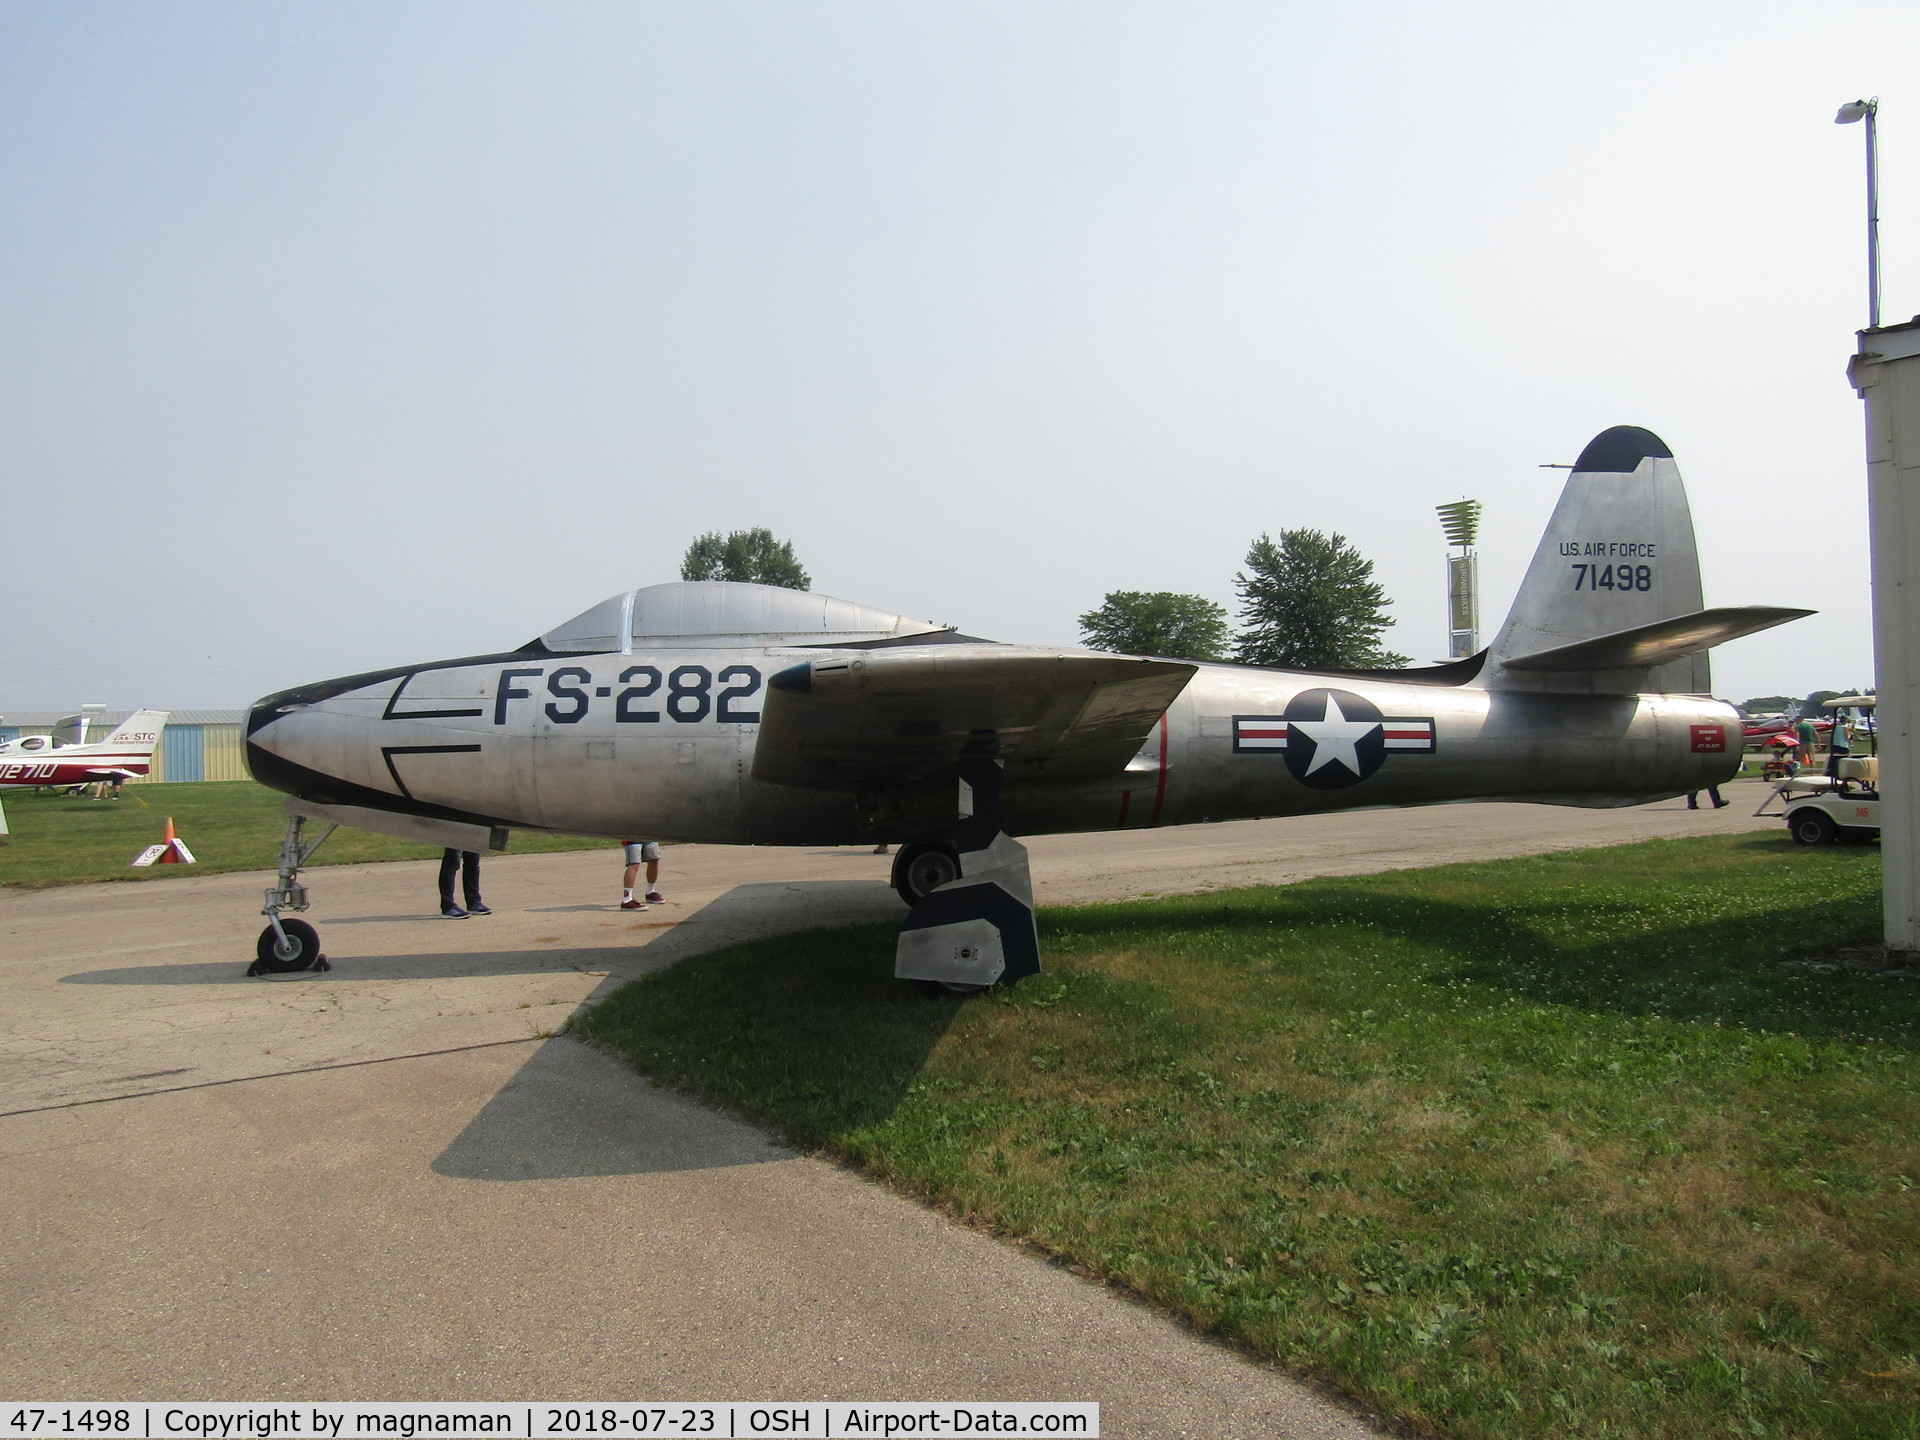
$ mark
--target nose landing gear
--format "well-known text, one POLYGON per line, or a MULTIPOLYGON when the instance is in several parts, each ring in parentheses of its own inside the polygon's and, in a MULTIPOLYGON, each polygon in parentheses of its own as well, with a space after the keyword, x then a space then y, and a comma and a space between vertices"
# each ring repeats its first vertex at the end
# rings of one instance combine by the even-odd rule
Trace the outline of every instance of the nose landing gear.
POLYGON ((302 912, 309 908, 306 887, 298 883, 299 873, 338 826, 329 823, 309 845, 301 843, 305 817, 291 815, 281 847, 277 886, 266 890, 263 913, 269 920, 257 940, 255 960, 246 973, 249 977, 306 970, 325 971, 332 968, 320 950, 318 932, 306 921, 281 918, 284 911, 302 912))

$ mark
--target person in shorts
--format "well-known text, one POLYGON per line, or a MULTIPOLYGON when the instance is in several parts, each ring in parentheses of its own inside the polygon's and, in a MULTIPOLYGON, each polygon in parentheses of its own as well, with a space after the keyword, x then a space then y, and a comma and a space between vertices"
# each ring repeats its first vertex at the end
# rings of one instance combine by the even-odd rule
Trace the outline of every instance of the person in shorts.
POLYGON ((623 842, 626 865, 621 905, 622 910, 645 910, 649 903, 662 903, 665 899, 657 887, 661 851, 658 842, 623 842), (643 862, 646 868, 647 889, 643 900, 636 896, 637 881, 643 862))

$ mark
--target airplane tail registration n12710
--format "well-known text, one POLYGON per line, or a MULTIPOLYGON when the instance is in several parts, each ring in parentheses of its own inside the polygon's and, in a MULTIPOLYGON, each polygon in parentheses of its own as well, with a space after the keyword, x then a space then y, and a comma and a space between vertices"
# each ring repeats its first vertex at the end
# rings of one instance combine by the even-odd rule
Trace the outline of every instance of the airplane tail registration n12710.
POLYGON ((261 699, 249 717, 247 758, 255 778, 292 796, 280 887, 269 891, 257 969, 305 968, 315 954, 311 927, 280 916, 305 906, 303 824, 346 824, 468 850, 504 849, 513 830, 753 844, 899 843, 893 880, 912 909, 899 942, 895 973, 926 988, 964 991, 1039 969, 1023 834, 1138 828, 1354 808, 1496 798, 1593 807, 1635 805, 1726 781, 1738 770, 1742 733, 1734 710, 1709 698, 1708 648, 1812 612, 1774 607, 1705 608, 1689 508, 1672 452, 1648 430, 1616 426, 1593 439, 1575 465, 1504 627, 1481 655, 1423 669, 1322 673, 995 643, 832 597, 756 585, 697 581, 629 590, 511 651, 377 671, 300 687, 261 699))

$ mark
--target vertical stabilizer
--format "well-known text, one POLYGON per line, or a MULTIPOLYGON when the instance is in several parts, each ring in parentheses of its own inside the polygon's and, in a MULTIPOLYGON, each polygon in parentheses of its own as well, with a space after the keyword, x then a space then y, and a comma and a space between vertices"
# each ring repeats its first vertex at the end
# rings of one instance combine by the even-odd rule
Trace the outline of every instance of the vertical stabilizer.
POLYGON ((1652 432, 1635 426, 1615 426, 1592 439, 1575 464, 1501 632, 1490 647, 1485 683, 1494 688, 1560 691, 1710 693, 1709 660, 1704 651, 1658 666, 1618 671, 1509 670, 1508 662, 1703 610, 1703 596, 1692 518, 1682 479, 1668 446, 1652 432))
POLYGON ((141 710, 136 712, 112 732, 104 742, 136 749, 144 747, 149 754, 157 744, 168 715, 167 711, 141 710))

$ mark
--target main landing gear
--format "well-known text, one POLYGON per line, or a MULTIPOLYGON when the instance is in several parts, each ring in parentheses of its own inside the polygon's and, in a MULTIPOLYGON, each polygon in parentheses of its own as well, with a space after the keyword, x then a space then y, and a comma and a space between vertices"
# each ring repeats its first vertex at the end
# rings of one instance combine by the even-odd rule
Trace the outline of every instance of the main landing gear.
POLYGON ((320 950, 318 933, 312 925, 302 920, 281 918, 285 911, 303 912, 309 908, 306 887, 298 883, 299 873, 337 827, 329 823, 310 844, 302 844, 305 817, 291 816, 281 847, 277 887, 266 889, 263 913, 269 921, 257 940, 256 959, 246 972, 248 976, 309 970, 324 971, 332 968, 320 950))
POLYGON ((958 783, 960 820, 953 845, 917 844, 903 847, 893 869, 894 886, 912 908, 897 942, 895 974, 928 995, 973 993, 998 983, 1010 984, 1041 969, 1026 848, 1000 830, 1000 765, 990 761, 962 761, 958 783))
POLYGON ((932 891, 961 877, 961 864, 958 851, 950 844, 917 842, 903 845, 897 853, 892 869, 891 883, 904 902, 911 907, 918 904, 932 891))

